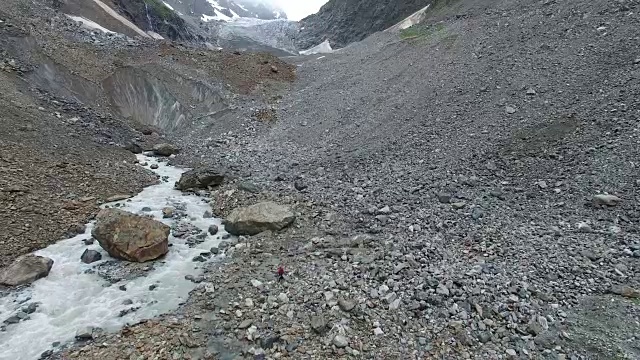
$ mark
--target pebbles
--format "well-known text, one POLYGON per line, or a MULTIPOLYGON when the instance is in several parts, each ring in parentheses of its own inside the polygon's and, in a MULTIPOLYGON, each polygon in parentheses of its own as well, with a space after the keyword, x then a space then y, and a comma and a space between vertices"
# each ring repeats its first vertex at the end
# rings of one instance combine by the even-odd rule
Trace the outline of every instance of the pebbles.
POLYGON ((617 322, 609 331, 588 334, 597 340, 585 341, 580 323, 570 321, 586 299, 634 292, 610 286, 622 282, 634 290, 638 285, 634 279, 638 211, 633 166, 638 156, 634 117, 636 86, 627 68, 611 71, 609 52, 612 43, 628 49, 636 25, 603 2, 547 3, 542 12, 539 4, 514 3, 498 10, 490 6, 482 11, 463 7, 477 25, 471 33, 467 17, 443 17, 449 48, 440 35, 407 45, 386 32, 342 50, 345 56, 320 62, 300 58, 300 84, 281 101, 277 126, 263 131, 248 124, 246 133, 221 136, 220 152, 207 151, 210 141, 192 139, 182 155, 205 161, 235 164, 261 189, 226 183, 210 194, 216 215, 264 201, 275 201, 291 207, 297 219, 290 227, 248 237, 239 248, 225 241, 219 249, 229 249, 225 265, 210 271, 183 309, 180 330, 196 336, 188 313, 211 314, 213 326, 205 331, 208 345, 218 341, 240 342, 234 356, 338 358, 360 353, 364 358, 555 358, 567 353, 567 358, 611 358, 607 349, 623 349, 629 334, 638 333, 636 325, 617 322), (593 38, 593 24, 614 23, 607 31, 616 41, 593 38), (544 45, 529 47, 513 40, 514 32, 526 38, 544 45), (594 198, 594 194, 616 193, 621 200, 594 198), (300 192, 293 179, 304 179, 309 186, 300 192), (416 74, 428 73, 430 82, 417 82, 416 74), (288 269, 284 280, 276 275, 279 265, 288 269), (581 9, 589 9, 589 17, 574 16, 581 9), (565 329, 573 338, 568 342, 558 329, 565 329), (614 78, 610 84, 599 80, 605 76, 614 78), (614 88, 625 83, 624 93, 614 88), (249 297, 255 306, 245 306, 249 297), (584 351, 604 351, 595 355, 584 351))

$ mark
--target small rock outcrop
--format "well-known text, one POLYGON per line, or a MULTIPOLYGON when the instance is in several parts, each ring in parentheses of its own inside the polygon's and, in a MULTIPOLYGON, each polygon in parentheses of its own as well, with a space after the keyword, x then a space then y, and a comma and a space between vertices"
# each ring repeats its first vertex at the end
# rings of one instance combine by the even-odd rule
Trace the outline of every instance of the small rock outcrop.
POLYGON ((175 185, 176 189, 183 191, 188 190, 203 189, 207 189, 207 188, 221 185, 225 177, 221 172, 210 168, 201 168, 199 169, 194 169, 183 173, 179 181, 175 185))
POLYGON ((154 146, 153 149, 154 154, 160 156, 168 156, 179 153, 179 149, 175 146, 171 144, 166 143, 162 143, 154 146))
POLYGON ((165 255, 168 251, 168 238, 170 231, 170 227, 158 221, 152 219, 116 209, 103 209, 98 213, 96 225, 92 232, 93 237, 97 239, 101 247, 107 251, 112 257, 134 262, 143 262, 153 260, 165 255))
POLYGON ((18 258, 8 267, 3 270, 0 274, 0 284, 11 286, 15 286, 30 283, 34 281, 47 276, 52 268, 54 261, 50 258, 29 254, 18 258))
POLYGON ((290 225, 295 219, 295 215, 288 207, 277 204, 273 202, 263 202, 251 206, 234 210, 226 220, 225 225, 226 231, 234 235, 255 235, 262 232, 270 230, 275 231, 280 230, 290 225))

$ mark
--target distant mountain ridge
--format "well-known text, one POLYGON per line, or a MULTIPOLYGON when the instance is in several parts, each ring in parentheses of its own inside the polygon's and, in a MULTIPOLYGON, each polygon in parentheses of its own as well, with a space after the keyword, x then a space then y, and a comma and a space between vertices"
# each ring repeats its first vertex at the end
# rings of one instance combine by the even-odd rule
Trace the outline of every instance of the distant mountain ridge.
POLYGON ((296 39, 296 45, 301 49, 307 49, 329 40, 332 47, 343 47, 353 42, 361 40, 375 32, 384 30, 394 25, 408 16, 426 6, 438 0, 405 0, 401 1, 393 0, 330 0, 322 7, 318 13, 308 16, 300 21, 301 30, 296 39))
POLYGON ((246 18, 252 18, 266 20, 283 19, 287 18, 286 13, 282 10, 264 1, 256 0, 164 0, 164 3, 183 17, 190 17, 194 20, 198 20, 203 22, 218 21, 228 21, 232 19, 241 17, 246 18))

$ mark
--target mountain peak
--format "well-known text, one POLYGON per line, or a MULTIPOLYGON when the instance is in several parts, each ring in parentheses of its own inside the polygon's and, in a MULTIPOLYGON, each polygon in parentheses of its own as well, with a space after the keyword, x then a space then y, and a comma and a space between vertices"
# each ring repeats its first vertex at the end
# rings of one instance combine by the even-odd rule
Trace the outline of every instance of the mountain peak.
POLYGON ((272 5, 266 1, 254 0, 164 0, 165 4, 169 6, 184 17, 189 17, 195 20, 204 22, 219 21, 228 21, 238 18, 250 18, 266 20, 283 19, 287 19, 286 13, 281 9, 272 5))

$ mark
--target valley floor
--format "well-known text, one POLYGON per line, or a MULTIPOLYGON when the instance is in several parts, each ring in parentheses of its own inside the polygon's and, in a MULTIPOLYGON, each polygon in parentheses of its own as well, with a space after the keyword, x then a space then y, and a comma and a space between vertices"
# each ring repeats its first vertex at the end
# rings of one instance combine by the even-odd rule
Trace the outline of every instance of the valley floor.
POLYGON ((177 311, 64 349, 52 357, 75 359, 317 359, 336 358, 411 359, 640 359, 640 227, 640 49, 640 1, 461 1, 437 2, 425 24, 406 32, 379 33, 332 54, 286 59, 296 67, 297 80, 270 73, 271 63, 256 64, 267 79, 250 85, 263 91, 233 96, 232 106, 220 116, 206 116, 166 136, 184 149, 172 163, 190 166, 208 165, 227 170, 236 177, 208 195, 214 214, 223 219, 232 209, 267 199, 291 206, 298 215, 294 226, 283 231, 239 238, 227 244, 225 261, 209 263, 200 285, 177 311), (281 265, 286 270, 283 281, 275 273, 281 265), (622 200, 609 203, 604 195, 613 195, 622 200))

